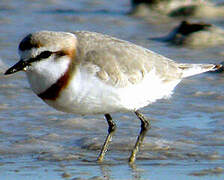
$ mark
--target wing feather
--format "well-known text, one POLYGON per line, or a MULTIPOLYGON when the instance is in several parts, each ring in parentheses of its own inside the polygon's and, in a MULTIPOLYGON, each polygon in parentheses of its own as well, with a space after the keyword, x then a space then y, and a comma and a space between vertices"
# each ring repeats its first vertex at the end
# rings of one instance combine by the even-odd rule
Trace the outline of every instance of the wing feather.
POLYGON ((141 47, 129 42, 121 40, 105 35, 97 33, 79 31, 81 32, 75 32, 78 39, 78 46, 79 58, 81 66, 85 67, 86 66, 97 66, 95 74, 103 81, 114 86, 123 87, 140 82, 153 68, 160 78, 165 81, 168 81, 180 78, 181 74, 177 64, 173 61, 169 59, 151 51, 141 47))

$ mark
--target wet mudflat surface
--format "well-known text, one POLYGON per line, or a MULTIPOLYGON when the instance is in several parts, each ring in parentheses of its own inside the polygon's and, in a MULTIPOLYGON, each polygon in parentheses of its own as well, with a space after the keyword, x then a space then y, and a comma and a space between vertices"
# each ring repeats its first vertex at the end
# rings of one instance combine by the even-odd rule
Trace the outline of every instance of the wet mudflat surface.
MULTIPOLYGON (((49 107, 33 94, 30 89, 24 73, 18 73, 12 76, 4 77, 3 72, 18 60, 17 47, 20 40, 28 33, 40 30, 68 31, 85 30, 101 32, 136 43, 179 62, 198 63, 218 63, 224 60, 224 49, 222 45, 208 48, 200 48, 179 47, 158 41, 150 40, 150 38, 164 36, 180 23, 181 19, 157 20, 153 17, 145 19, 128 16, 127 12, 132 8, 129 1, 80 0, 68 1, 51 0, 36 2, 11 0, 0 2, 0 117, 0 179, 116 179, 164 179, 168 180, 179 179, 223 179, 224 175, 224 99, 224 81, 223 74, 215 73, 207 73, 183 80, 177 87, 172 98, 160 101, 143 109, 142 112, 151 120, 152 128, 148 133, 141 151, 134 166, 129 166, 127 162, 130 153, 140 129, 140 123, 133 113, 111 115, 116 122, 118 127, 109 150, 106 155, 105 162, 100 164, 95 161, 107 132, 107 124, 102 115, 85 117, 59 112, 49 107)), ((200 19, 224 29, 223 18, 208 19, 200 19)))

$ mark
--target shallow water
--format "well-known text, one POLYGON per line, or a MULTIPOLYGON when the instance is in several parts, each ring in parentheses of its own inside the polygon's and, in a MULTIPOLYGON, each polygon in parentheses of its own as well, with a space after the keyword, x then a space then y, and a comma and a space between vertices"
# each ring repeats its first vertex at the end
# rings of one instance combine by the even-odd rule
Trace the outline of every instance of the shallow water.
MULTIPOLYGON (((24 0, 18 1, 13 0, 0 2, 0 101, 0 179, 110 179, 164 179, 168 180, 179 179, 223 179, 224 173, 224 123, 223 119, 224 103, 224 81, 223 74, 213 73, 207 73, 183 80, 177 87, 172 98, 168 100, 162 100, 141 110, 151 120, 152 128, 148 133, 141 151, 138 155, 136 163, 133 167, 128 165, 127 160, 140 128, 140 123, 133 113, 112 115, 117 124, 118 128, 106 157, 105 162, 100 164, 94 162, 98 154, 107 132, 107 124, 101 115, 82 117, 75 115, 58 112, 46 105, 31 92, 24 73, 20 73, 6 77, 2 74, 7 68, 18 60, 17 49, 18 43, 27 33, 44 29, 62 31, 86 30, 100 32, 115 36, 141 45, 175 60, 179 62, 200 63, 218 63, 224 60, 223 46, 204 49, 189 49, 172 46, 159 42, 149 40, 149 38, 161 36, 166 34, 180 22, 174 19, 168 22, 159 23, 152 19, 147 21, 125 15, 130 9, 130 1, 82 0, 65 1, 55 0, 32 2, 24 0)), ((224 28, 223 19, 203 20, 224 28)))

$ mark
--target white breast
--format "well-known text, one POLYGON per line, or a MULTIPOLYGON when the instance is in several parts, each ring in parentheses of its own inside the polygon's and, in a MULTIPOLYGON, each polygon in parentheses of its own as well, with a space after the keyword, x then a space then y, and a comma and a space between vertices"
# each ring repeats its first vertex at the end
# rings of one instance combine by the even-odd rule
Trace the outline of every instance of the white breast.
POLYGON ((131 84, 124 88, 117 88, 107 84, 96 77, 89 73, 84 70, 79 69, 73 78, 69 86, 60 94, 59 98, 55 101, 47 100, 46 103, 55 108, 62 111, 83 115, 88 114, 102 114, 116 112, 122 112, 133 111, 145 106, 159 99, 170 96, 174 88, 181 80, 176 80, 168 82, 164 82, 156 75, 155 71, 151 71, 148 75, 146 75, 143 81, 135 85, 131 84))
POLYGON ((66 57, 60 58, 60 60, 56 61, 55 62, 54 57, 51 57, 46 60, 41 61, 34 63, 31 64, 33 65, 29 67, 26 73, 28 80, 34 93, 39 94, 43 92, 47 89, 59 79, 65 72, 68 68, 70 60, 66 57))

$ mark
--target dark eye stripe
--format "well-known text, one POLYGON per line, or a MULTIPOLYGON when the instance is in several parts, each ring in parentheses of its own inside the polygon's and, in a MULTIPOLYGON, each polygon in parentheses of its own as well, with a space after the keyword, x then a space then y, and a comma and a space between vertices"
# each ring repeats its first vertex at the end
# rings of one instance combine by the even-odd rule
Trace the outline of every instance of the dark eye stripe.
POLYGON ((45 59, 49 57, 54 53, 50 51, 44 51, 42 52, 37 56, 35 58, 31 58, 28 60, 29 62, 30 63, 42 60, 43 59, 45 59))
POLYGON ((53 54, 55 54, 57 56, 64 56, 67 54, 62 51, 50 52, 52 51, 44 51, 40 53, 40 54, 33 58, 31 58, 27 61, 29 64, 33 62, 42 61, 40 60, 45 59, 49 57, 53 54))
POLYGON ((50 57, 51 56, 53 52, 49 51, 45 51, 43 52, 36 57, 36 58, 40 59, 44 59, 50 57))

